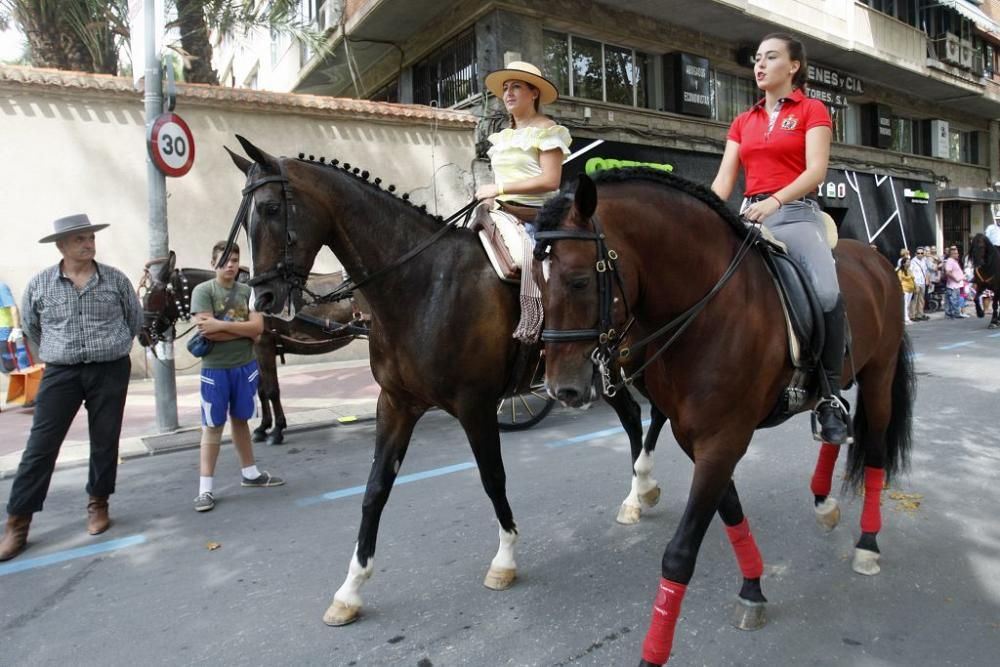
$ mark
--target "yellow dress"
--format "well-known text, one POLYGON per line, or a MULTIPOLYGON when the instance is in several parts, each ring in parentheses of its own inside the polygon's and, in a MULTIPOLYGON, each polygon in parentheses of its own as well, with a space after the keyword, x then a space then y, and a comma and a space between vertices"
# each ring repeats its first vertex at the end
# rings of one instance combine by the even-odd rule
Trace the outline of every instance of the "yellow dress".
MULTIPOLYGON (((569 131, 561 125, 554 125, 546 128, 528 127, 516 129, 508 128, 489 136, 488 139, 492 145, 487 154, 490 159, 496 184, 500 186, 506 183, 512 183, 541 175, 540 155, 543 151, 558 149, 565 155, 569 155, 571 139, 569 131)), ((508 194, 502 195, 497 199, 535 206, 540 206, 557 191, 534 194, 508 194)))

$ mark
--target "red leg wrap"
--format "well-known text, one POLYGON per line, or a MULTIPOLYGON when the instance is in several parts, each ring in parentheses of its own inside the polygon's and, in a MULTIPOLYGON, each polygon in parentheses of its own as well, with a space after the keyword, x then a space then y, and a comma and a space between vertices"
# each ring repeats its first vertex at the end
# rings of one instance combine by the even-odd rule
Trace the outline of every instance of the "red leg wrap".
POLYGON ((884 484, 885 472, 882 468, 864 467, 864 482, 865 494, 861 522, 861 528, 863 532, 876 533, 881 529, 881 517, 880 504, 881 494, 884 484))
POLYGON ((726 526, 726 531, 736 556, 739 566, 744 577, 750 579, 755 579, 761 577, 763 570, 763 560, 750 529, 747 519, 744 517, 741 523, 732 527, 726 526))
POLYGON ((672 646, 676 624, 680 614, 681 605, 687 586, 665 579, 661 578, 658 592, 652 612, 650 626, 643 644, 642 656, 645 661, 657 665, 663 665, 668 661, 672 646))
POLYGON ((811 481, 811 490, 814 495, 827 496, 830 494, 832 483, 832 478, 836 462, 840 451, 840 447, 826 443, 822 443, 819 454, 813 477, 811 481))

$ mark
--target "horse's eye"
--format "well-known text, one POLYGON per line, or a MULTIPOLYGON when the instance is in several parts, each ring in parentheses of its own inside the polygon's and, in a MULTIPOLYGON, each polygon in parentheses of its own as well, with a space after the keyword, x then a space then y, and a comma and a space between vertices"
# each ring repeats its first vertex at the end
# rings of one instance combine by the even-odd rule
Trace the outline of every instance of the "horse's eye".
POLYGON ((570 285, 571 289, 577 290, 581 290, 586 289, 589 285, 590 280, 589 277, 581 277, 579 278, 575 278, 570 280, 570 285))
POLYGON ((264 209, 265 214, 270 216, 277 215, 280 210, 280 205, 275 202, 269 202, 265 204, 264 209))

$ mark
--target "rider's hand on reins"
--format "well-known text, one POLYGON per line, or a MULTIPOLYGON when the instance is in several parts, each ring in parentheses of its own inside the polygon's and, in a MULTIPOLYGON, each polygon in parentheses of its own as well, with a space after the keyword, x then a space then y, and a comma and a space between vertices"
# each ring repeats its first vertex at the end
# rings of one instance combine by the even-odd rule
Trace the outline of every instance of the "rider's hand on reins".
POLYGON ((759 224, 765 219, 776 212, 780 207, 779 202, 773 197, 769 197, 749 205, 744 210, 741 217, 750 222, 759 224))
POLYGON ((485 201, 494 199, 500 194, 498 186, 494 184, 485 184, 476 189, 475 198, 480 201, 485 201))

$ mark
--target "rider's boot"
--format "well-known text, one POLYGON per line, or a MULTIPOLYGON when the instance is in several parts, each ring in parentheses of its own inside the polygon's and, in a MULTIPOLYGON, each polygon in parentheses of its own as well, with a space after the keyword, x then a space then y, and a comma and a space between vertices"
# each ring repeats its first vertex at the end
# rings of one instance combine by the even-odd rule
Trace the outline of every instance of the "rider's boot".
POLYGON ((821 361, 829 387, 829 395, 824 395, 817 406, 818 420, 821 427, 821 436, 823 441, 835 445, 850 444, 850 433, 847 423, 847 409, 840 396, 841 380, 841 373, 844 361, 845 342, 845 309, 842 297, 838 297, 837 303, 831 311, 824 313, 825 335, 825 342, 821 357, 821 361))

